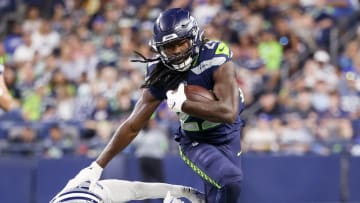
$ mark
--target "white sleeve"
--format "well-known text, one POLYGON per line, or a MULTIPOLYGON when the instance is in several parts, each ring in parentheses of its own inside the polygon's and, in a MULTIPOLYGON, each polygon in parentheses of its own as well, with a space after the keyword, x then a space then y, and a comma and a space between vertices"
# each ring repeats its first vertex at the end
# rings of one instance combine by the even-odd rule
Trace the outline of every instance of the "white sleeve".
POLYGON ((129 201, 134 200, 155 199, 160 198, 164 198, 169 190, 171 195, 175 197, 184 197, 188 199, 194 203, 200 203, 205 202, 203 194, 192 188, 179 185, 175 185, 163 183, 147 183, 135 181, 128 181, 122 180, 111 179, 107 180, 102 180, 98 183, 103 186, 107 194, 106 195, 107 199, 109 199, 111 203, 120 203, 129 201))

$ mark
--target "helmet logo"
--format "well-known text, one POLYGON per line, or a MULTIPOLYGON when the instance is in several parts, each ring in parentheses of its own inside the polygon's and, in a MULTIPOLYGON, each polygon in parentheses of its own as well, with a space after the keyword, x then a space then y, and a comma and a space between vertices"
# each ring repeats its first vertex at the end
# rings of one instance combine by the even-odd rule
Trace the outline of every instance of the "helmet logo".
POLYGON ((174 33, 171 34, 163 36, 162 40, 163 42, 175 39, 179 36, 178 35, 174 33))

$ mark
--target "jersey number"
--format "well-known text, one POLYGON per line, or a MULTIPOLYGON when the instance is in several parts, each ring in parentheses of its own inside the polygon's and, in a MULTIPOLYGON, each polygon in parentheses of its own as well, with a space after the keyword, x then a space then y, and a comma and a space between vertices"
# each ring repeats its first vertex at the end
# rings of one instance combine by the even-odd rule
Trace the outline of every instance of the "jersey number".
POLYGON ((183 112, 180 112, 179 115, 180 124, 182 129, 186 131, 191 131, 193 132, 205 130, 215 127, 221 124, 222 123, 218 123, 209 121, 195 122, 197 121, 191 122, 188 121, 190 116, 187 114, 183 112))

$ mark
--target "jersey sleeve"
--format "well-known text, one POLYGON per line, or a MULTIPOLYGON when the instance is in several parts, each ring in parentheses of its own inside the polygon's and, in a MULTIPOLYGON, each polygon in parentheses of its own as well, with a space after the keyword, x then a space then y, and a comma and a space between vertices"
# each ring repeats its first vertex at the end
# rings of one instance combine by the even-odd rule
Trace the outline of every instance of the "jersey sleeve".
POLYGON ((217 60, 215 61, 219 61, 219 63, 214 64, 210 70, 211 74, 212 74, 222 65, 232 60, 232 53, 229 47, 226 43, 220 41, 218 42, 217 42, 215 50, 213 53, 213 58, 217 60))
POLYGON ((232 60, 232 55, 233 55, 229 47, 226 43, 219 41, 221 42, 217 42, 216 48, 215 50, 214 57, 223 57, 227 60, 224 61, 227 62, 231 60, 232 60))
POLYGON ((204 44, 199 55, 195 64, 191 69, 191 71, 197 75, 209 75, 210 78, 212 74, 212 73, 222 65, 232 60, 232 53, 230 49, 226 43, 218 41, 208 41, 208 42, 204 44))

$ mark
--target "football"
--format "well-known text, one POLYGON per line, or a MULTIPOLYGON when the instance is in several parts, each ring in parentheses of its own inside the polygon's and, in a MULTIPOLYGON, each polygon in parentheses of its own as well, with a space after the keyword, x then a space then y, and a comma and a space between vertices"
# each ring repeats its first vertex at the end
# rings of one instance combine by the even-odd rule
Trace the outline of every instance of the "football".
POLYGON ((217 100, 214 94, 212 92, 201 86, 195 85, 186 85, 185 88, 185 93, 188 100, 200 102, 205 102, 217 100))

